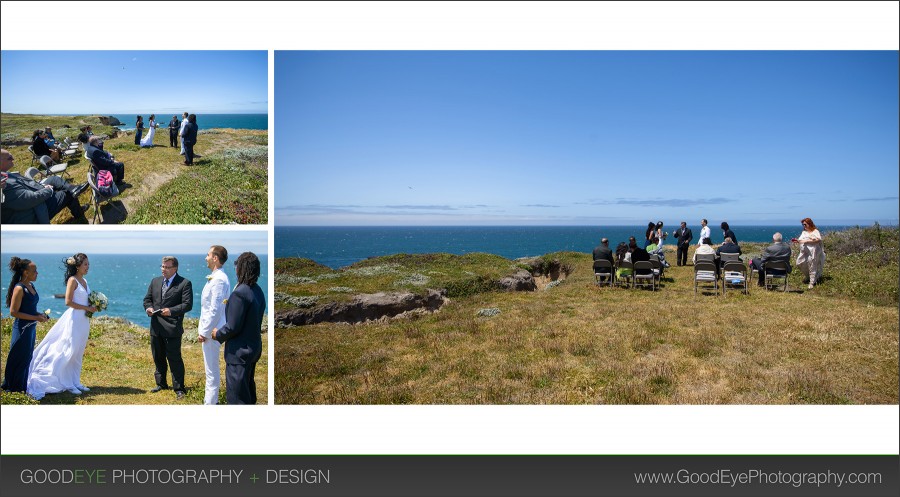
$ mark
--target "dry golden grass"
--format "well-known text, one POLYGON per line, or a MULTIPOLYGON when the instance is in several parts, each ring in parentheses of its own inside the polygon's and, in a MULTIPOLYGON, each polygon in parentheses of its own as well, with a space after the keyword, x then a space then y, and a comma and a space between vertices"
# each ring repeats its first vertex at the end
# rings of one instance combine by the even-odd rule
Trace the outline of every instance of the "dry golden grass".
POLYGON ((575 271, 563 283, 551 289, 517 293, 490 292, 457 298, 438 312, 424 317, 351 325, 330 323, 276 329, 275 393, 278 404, 736 404, 896 404, 898 400, 898 307, 877 305, 801 287, 799 274, 792 275, 790 292, 785 293, 752 288, 750 296, 731 291, 724 297, 707 292, 693 294, 692 267, 671 267, 660 291, 600 288, 594 283, 589 254, 577 259, 575 271), (493 317, 475 317, 481 308, 499 308, 502 313, 493 317))

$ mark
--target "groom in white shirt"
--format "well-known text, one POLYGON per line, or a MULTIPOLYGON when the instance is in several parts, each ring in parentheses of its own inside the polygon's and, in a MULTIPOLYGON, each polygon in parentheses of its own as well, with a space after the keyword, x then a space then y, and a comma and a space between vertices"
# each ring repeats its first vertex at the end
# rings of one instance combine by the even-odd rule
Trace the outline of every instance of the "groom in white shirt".
POLYGON ((218 403, 220 384, 220 369, 219 365, 220 349, 220 342, 211 338, 213 329, 222 328, 226 323, 225 314, 226 302, 230 295, 230 283, 227 275, 221 269, 228 257, 227 251, 223 246, 215 245, 209 249, 205 260, 211 273, 206 277, 207 281, 203 289, 201 297, 201 313, 198 328, 198 339, 201 343, 204 359, 206 380, 204 404, 213 405, 218 403))

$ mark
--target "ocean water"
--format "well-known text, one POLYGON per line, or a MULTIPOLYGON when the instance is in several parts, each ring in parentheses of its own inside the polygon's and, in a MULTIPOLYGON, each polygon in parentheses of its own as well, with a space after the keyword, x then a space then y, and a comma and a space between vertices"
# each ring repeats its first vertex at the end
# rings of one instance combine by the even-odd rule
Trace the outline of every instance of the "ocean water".
MULTIPOLYGON (((416 227, 275 227, 275 257, 304 257, 335 269, 371 257, 402 253, 433 253, 440 252, 460 255, 473 252, 486 252, 512 259, 561 251, 591 252, 603 236, 609 238, 612 247, 634 235, 642 246, 646 226, 615 226, 605 227, 581 226, 416 227)), ((787 240, 800 235, 801 226, 731 226, 739 242, 769 242, 773 233, 779 230, 787 240)), ((711 226, 712 242, 717 245, 724 240, 721 228, 711 226)), ((842 226, 819 226, 822 233, 846 228, 842 226)), ((700 226, 688 226, 693 230, 695 244, 699 235, 700 226)), ((670 233, 677 229, 677 225, 664 228, 670 233)), ((670 238, 665 243, 674 245, 674 239, 670 238)))
MULTIPOLYGON (((268 114, 197 114, 197 122, 199 130, 218 128, 250 129, 263 130, 268 129, 268 114)), ((123 130, 134 130, 137 114, 129 115, 116 114, 112 116, 120 120, 123 124, 117 127, 123 130)), ((169 121, 173 115, 177 115, 180 122, 182 113, 168 114, 156 112, 159 128, 157 132, 167 131, 169 121)), ((143 113, 145 132, 149 122, 149 117, 153 112, 143 113)))
MULTIPOLYGON (((162 275, 159 268, 162 255, 141 255, 89 254, 91 267, 86 279, 91 290, 103 292, 109 298, 109 308, 101 314, 123 318, 142 326, 149 327, 149 319, 144 312, 143 299, 152 278, 162 275)), ((4 267, 2 283, 3 316, 9 317, 9 310, 4 303, 11 276, 8 265, 11 256, 27 257, 38 266, 38 277, 35 286, 40 296, 39 311, 50 309, 52 317, 57 318, 67 309, 63 298, 54 298, 54 294, 65 294, 63 259, 72 254, 51 255, 47 254, 24 255, 4 253, 0 254, 4 267)), ((179 262, 179 274, 191 281, 194 294, 194 308, 186 316, 200 318, 200 296, 209 271, 204 260, 206 254, 175 255, 179 262)), ((223 269, 228 275, 233 288, 237 283, 233 262, 239 254, 230 255, 223 269)), ((260 258, 262 273, 258 283, 267 295, 267 257, 257 254, 260 258)))

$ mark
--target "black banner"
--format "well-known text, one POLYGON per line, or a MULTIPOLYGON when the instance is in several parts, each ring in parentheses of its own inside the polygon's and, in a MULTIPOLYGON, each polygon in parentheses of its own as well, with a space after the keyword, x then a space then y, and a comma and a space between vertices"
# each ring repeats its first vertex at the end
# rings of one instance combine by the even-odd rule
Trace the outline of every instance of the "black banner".
POLYGON ((93 496, 164 497, 212 495, 221 496, 499 496, 723 496, 896 496, 900 490, 900 456, 740 456, 522 455, 478 455, 284 456, 158 455, 48 456, 0 455, 0 481, 3 496, 93 496))

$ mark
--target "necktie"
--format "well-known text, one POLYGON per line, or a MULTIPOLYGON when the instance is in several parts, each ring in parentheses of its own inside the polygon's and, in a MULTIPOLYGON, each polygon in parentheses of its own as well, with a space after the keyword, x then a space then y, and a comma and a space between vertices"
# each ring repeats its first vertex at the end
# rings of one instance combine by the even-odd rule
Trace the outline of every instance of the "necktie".
POLYGON ((170 284, 170 280, 165 278, 164 283, 162 290, 162 295, 165 296, 170 284))

